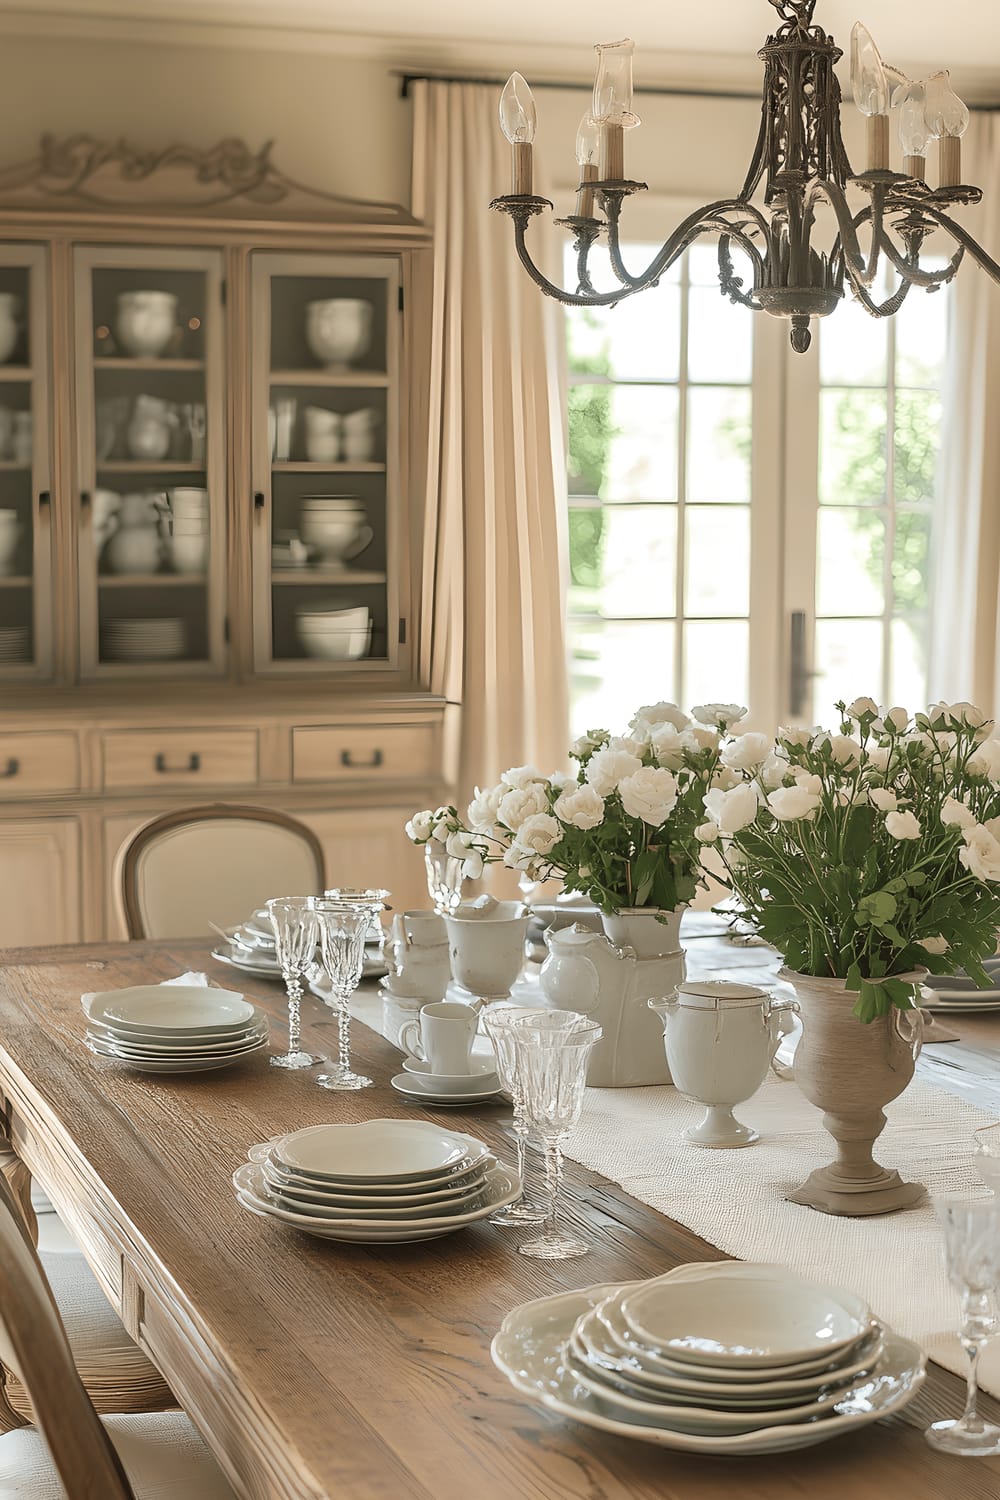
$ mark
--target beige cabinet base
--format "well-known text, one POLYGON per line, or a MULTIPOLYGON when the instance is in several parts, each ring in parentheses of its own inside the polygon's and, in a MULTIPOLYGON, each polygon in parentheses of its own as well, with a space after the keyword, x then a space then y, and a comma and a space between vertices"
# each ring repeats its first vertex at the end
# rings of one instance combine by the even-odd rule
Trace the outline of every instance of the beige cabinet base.
POLYGON ((77 942, 83 937, 81 917, 80 825, 76 818, 41 816, 0 821, 0 949, 19 946, 77 942))

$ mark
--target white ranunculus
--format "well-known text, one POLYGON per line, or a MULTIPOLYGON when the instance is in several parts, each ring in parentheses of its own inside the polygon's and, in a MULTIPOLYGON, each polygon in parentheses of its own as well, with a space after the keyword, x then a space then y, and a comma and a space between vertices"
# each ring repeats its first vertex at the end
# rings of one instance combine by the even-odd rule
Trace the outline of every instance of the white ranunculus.
POLYGON ((816 731, 802 727, 779 727, 777 734, 777 739, 787 745, 795 747, 806 747, 810 745, 816 731))
POLYGON ((923 948, 930 954, 935 955, 941 955, 948 951, 950 944, 942 935, 935 936, 917 940, 917 944, 923 948))
POLYGON ((676 806, 678 790, 676 779, 669 770, 659 767, 643 767, 619 782, 618 791, 624 810, 629 816, 638 818, 651 827, 661 827, 676 806))
POLYGON ((909 811, 889 811, 885 818, 885 826, 887 831, 892 838, 899 841, 917 840, 921 835, 921 824, 913 812, 909 811))
POLYGON ((880 811, 885 813, 897 811, 898 806, 898 798, 890 789, 881 787, 873 787, 868 789, 868 798, 872 805, 880 811))
POLYGON ((860 764, 861 754, 861 744, 851 736, 841 735, 828 735, 825 741, 835 762, 848 769, 854 769, 860 764))
POLYGON ((502 774, 500 780, 508 788, 522 790, 536 784, 546 782, 546 777, 536 768, 529 765, 510 768, 502 774))
POLYGON ((689 717, 675 703, 665 702, 644 706, 637 711, 630 723, 630 729, 641 727, 651 730, 663 724, 669 723, 679 730, 686 728, 690 722, 689 717))
POLYGON ((968 771, 973 775, 984 776, 994 782, 1000 781, 1000 739, 988 738, 981 742, 967 762, 968 771))
POLYGON ((684 748, 695 752, 717 749, 719 742, 719 731, 706 725, 694 724, 680 734, 680 738, 684 748))
POLYGON ((603 799, 591 785, 579 785, 561 792, 553 807, 553 812, 564 824, 582 830, 588 830, 597 826, 603 821, 605 813, 605 804, 603 799))
POLYGON ((584 759, 607 742, 610 737, 609 731, 602 729, 594 729, 586 732, 574 741, 571 748, 571 753, 579 759, 584 759))
POLYGON ((679 770, 683 764, 687 743, 685 738, 687 731, 681 732, 672 724, 666 723, 653 728, 650 733, 649 745, 659 765, 674 771, 679 770))
POLYGON ((974 828, 978 824, 974 813, 962 800, 950 795, 942 804, 941 815, 941 822, 946 826, 957 826, 963 830, 974 828))
POLYGON ((744 734, 729 742, 722 750, 722 761, 732 769, 756 771, 764 762, 773 749, 773 743, 770 736, 758 732, 744 734))
MULTIPOLYGON (((967 870, 982 882, 1000 882, 1000 839, 990 825, 976 825, 963 831, 965 846, 959 853, 960 861, 967 870)), ((999 820, 991 820, 994 824, 999 820)))
POLYGON ((704 795, 705 810, 723 835, 732 836, 748 826, 755 820, 759 807, 759 802, 755 787, 746 783, 741 783, 727 792, 715 788, 704 795))
POLYGON ((801 785, 776 789, 767 798, 767 807, 778 821, 785 822, 812 819, 821 802, 820 796, 801 785))
POLYGON ((536 783, 521 789, 509 789, 500 800, 498 807, 498 822, 516 834, 526 819, 540 813, 548 812, 549 804, 545 786, 536 783))
POLYGON ((626 750, 615 750, 608 747, 595 752, 587 764, 586 779, 599 795, 607 796, 616 788, 621 781, 642 769, 642 763, 639 757, 626 750))
POLYGON ((414 843, 424 843, 432 836, 435 818, 434 813, 430 810, 424 810, 415 814, 405 823, 405 833, 414 843))
POLYGON ((571 774, 556 772, 549 776, 548 781, 551 789, 558 794, 579 785, 578 778, 571 774))
POLYGON ((481 834, 491 834, 497 823, 499 803, 509 789, 501 783, 493 787, 485 789, 476 788, 475 795, 467 808, 467 822, 474 831, 481 834))
POLYGON ((785 776, 789 774, 790 766, 786 756, 773 752, 767 757, 760 770, 760 777, 763 785, 769 791, 776 789, 783 784, 785 776))
POLYGON ((891 729, 899 733, 904 733, 909 724, 910 718, 909 712, 906 708, 897 706, 890 709, 883 715, 883 720, 887 729, 891 729))
POLYGON ((546 813, 539 813, 526 819, 518 829, 516 842, 519 847, 536 855, 547 855, 559 841, 562 836, 562 829, 556 818, 546 813))
POLYGON ((721 732, 725 732, 747 715, 747 709, 735 703, 709 703, 692 708, 692 717, 702 724, 713 726, 721 732))
POLYGON ((718 825, 713 822, 707 822, 695 828, 695 837, 700 843, 707 844, 717 842, 721 836, 721 831, 718 825))
POLYGON ((876 702, 870 697, 858 697, 848 706, 846 712, 848 717, 859 722, 863 717, 869 715, 875 718, 879 712, 879 708, 876 702))

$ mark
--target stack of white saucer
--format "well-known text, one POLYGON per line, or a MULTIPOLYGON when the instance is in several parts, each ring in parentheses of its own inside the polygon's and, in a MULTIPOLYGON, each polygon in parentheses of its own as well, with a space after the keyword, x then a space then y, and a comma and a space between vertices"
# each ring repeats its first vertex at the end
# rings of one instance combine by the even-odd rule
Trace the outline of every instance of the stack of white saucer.
POLYGON ((517 1173, 497 1160, 483 1141, 424 1122, 376 1119, 356 1124, 328 1124, 309 1127, 249 1149, 250 1163, 237 1170, 232 1178, 238 1200, 246 1209, 323 1239, 369 1244, 417 1241, 441 1237, 492 1215, 520 1195, 517 1173))
POLYGON ((172 985, 144 986, 83 996, 82 1003, 88 1021, 85 1038, 89 1051, 143 1072, 171 1074, 211 1071, 231 1066, 268 1048, 268 1023, 265 1013, 236 993, 200 986, 172 985))
POLYGON ((652 1281, 598 1286, 527 1303, 510 1313, 493 1343, 493 1360, 519 1390, 560 1414, 605 1431, 684 1451, 735 1455, 807 1447, 897 1412, 913 1398, 923 1381, 926 1361, 921 1349, 880 1323, 857 1295, 809 1282, 783 1267, 730 1262, 688 1265, 652 1281))

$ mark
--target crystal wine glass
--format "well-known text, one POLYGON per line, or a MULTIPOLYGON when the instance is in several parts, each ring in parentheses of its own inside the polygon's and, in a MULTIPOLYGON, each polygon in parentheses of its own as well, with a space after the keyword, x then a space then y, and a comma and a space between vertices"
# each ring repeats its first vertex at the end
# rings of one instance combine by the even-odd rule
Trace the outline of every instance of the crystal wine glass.
POLYGON ((500 1226, 513 1226, 542 1223, 545 1216, 544 1210, 532 1200, 527 1191, 527 1143, 528 1131, 525 1119, 523 1095, 515 1065, 513 1038, 515 1020, 537 1014, 535 1009, 495 1000, 481 1011, 484 1027, 495 1051, 498 1075, 505 1090, 510 1094, 513 1107, 513 1127, 516 1143, 518 1175, 522 1185, 520 1197, 491 1217, 490 1223, 500 1226))
POLYGON ((318 939, 318 925, 316 913, 311 908, 311 898, 282 897, 268 900, 266 906, 275 937, 276 955, 286 987, 289 1021, 289 1045, 286 1054, 271 1056, 271 1065, 287 1069, 302 1069, 323 1061, 323 1057, 302 1050, 300 1042, 300 1015, 303 992, 302 978, 313 963, 318 939))
POLYGON ((946 1263, 950 1279, 962 1296, 962 1324, 959 1336, 969 1361, 966 1405, 960 1418, 942 1420, 932 1424, 924 1434, 931 1446, 952 1454, 978 1457, 1000 1454, 1000 1428, 984 1420, 977 1412, 978 1385, 977 1374, 979 1357, 986 1342, 998 1332, 995 1292, 1000 1281, 1000 1199, 943 1201, 937 1205, 944 1231, 946 1263))
POLYGON ((580 1118, 590 1052, 603 1033, 598 1025, 573 1012, 555 1011, 522 1018, 511 1025, 514 1067, 523 1096, 525 1127, 541 1139, 544 1147, 549 1208, 541 1235, 518 1246, 519 1253, 533 1258, 558 1259, 577 1257, 588 1253, 588 1246, 582 1239, 565 1234, 558 1223, 563 1171, 562 1146, 580 1118))
POLYGON ((464 880, 462 873, 463 861, 448 854, 445 844, 431 837, 424 846, 425 867, 428 891, 434 911, 439 915, 444 916, 451 914, 461 905, 464 880))
POLYGON ((354 900, 342 899, 343 892, 332 891, 310 902, 318 920, 323 965, 331 985, 331 999, 327 1002, 338 1017, 338 1061, 329 1072, 318 1076, 317 1083, 322 1087, 333 1090, 355 1090, 371 1086, 372 1080, 353 1071, 350 1064, 350 1000, 362 976, 366 943, 372 921, 384 908, 384 892, 366 892, 363 898, 354 900))

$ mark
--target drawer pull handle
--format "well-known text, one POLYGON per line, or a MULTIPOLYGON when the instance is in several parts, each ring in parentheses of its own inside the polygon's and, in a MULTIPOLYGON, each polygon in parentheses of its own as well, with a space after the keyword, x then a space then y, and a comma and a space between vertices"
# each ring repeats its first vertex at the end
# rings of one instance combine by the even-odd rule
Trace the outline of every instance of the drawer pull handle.
POLYGON ((157 753, 154 762, 155 770, 159 773, 179 774, 184 773, 197 773, 201 768, 201 758, 199 752, 191 752, 186 766, 169 766, 166 757, 163 753, 157 753))
POLYGON ((10 757, 7 761, 5 768, 0 773, 0 778, 9 779, 17 776, 20 769, 20 764, 18 758, 10 757))
POLYGON ((375 749, 367 761, 356 761, 350 750, 344 749, 341 753, 340 758, 342 766, 349 769, 376 769, 382 766, 384 758, 381 749, 375 749))

